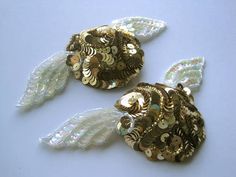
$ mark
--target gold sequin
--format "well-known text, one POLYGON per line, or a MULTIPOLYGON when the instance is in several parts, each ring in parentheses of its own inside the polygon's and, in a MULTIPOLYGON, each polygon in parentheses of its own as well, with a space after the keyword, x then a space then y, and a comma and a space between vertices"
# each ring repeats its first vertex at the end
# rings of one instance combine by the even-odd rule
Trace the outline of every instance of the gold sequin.
POLYGON ((117 124, 117 132, 121 135, 125 135, 129 133, 130 129, 131 127, 132 129, 133 125, 132 118, 127 116, 123 116, 117 124))
POLYGON ((78 63, 79 61, 79 57, 75 55, 74 55, 70 58, 72 65, 78 63))
POLYGON ((81 73, 80 71, 76 71, 78 72, 74 72, 74 75, 76 79, 80 79, 81 73))
POLYGON ((109 53, 111 51, 110 47, 106 47, 105 50, 106 53, 109 53))
POLYGON ((112 46, 111 48, 112 52, 114 55, 117 54, 118 50, 117 46, 112 46))
POLYGON ((159 128, 164 129, 166 129, 168 127, 168 123, 165 119, 161 119, 158 123, 159 128))
POLYGON ((182 142, 182 141, 181 137, 174 135, 174 136, 171 140, 170 146, 168 147, 171 147, 173 151, 177 151, 181 148, 182 142))
POLYGON ((89 82, 89 78, 85 77, 82 78, 82 83, 84 84, 88 84, 89 82))
POLYGON ((144 97, 141 93, 137 92, 132 92, 128 94, 123 96, 120 100, 120 104, 123 106, 127 107, 131 107, 135 102, 138 102, 140 106, 143 106, 145 99, 144 101, 144 97))
POLYGON ((162 142, 166 142, 166 140, 169 136, 169 134, 167 133, 165 133, 161 135, 161 140, 162 142))
POLYGON ((126 64, 123 62, 118 62, 117 65, 117 69, 120 70, 124 70, 126 68, 126 64))
POLYGON ((168 116, 165 117, 169 125, 171 125, 175 123, 175 117, 172 113, 172 115, 168 116))
POLYGON ((150 150, 149 148, 145 150, 145 154, 149 157, 153 156, 152 155, 152 153, 151 148, 150 150))
POLYGON ((78 71, 80 68, 80 64, 79 63, 75 63, 72 68, 73 71, 78 71))
POLYGON ((160 160, 164 160, 164 158, 162 154, 160 153, 157 154, 157 159, 160 160))
POLYGON ((137 52, 137 50, 136 49, 132 49, 128 51, 131 53, 129 54, 136 54, 137 52))
POLYGON ((93 77, 89 82, 92 86, 96 85, 97 81, 95 77, 93 77))
POLYGON ((134 49, 136 47, 132 44, 130 43, 126 45, 128 46, 127 47, 131 49, 134 49))
POLYGON ((84 77, 85 77, 89 78, 91 75, 91 70, 89 69, 83 69, 83 73, 84 77))
POLYGON ((193 124, 194 129, 193 127, 193 129, 196 131, 198 131, 198 128, 196 124, 193 124))

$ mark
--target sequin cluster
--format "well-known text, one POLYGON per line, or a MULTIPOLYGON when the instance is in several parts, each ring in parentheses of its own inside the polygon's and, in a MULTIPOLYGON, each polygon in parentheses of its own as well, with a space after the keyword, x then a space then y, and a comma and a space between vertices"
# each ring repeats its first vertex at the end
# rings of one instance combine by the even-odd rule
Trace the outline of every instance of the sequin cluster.
POLYGON ((120 31, 109 26, 103 26, 83 31, 79 34, 74 34, 67 48, 67 51, 73 51, 76 53, 67 57, 67 63, 71 68, 74 74, 76 79, 81 80, 83 84, 98 88, 106 89, 110 89, 123 86, 139 73, 143 65, 143 58, 144 54, 139 42, 133 35, 120 31))
MULTIPOLYGON (((172 88, 165 85, 159 84, 152 85, 145 83, 141 83, 136 87, 123 96, 116 102, 115 107, 119 110, 128 113, 134 120, 132 131, 125 134, 120 134, 123 136, 126 143, 135 150, 144 152, 148 159, 153 160, 159 160, 178 161, 176 162, 187 160, 202 143, 205 138, 204 126, 204 122, 199 111, 194 105, 192 96, 188 88, 184 88, 180 83, 176 88, 172 88)), ((122 127, 123 129, 132 128, 127 119, 124 125, 122 118, 118 124, 122 124, 123 126, 117 126, 118 132, 122 127)))

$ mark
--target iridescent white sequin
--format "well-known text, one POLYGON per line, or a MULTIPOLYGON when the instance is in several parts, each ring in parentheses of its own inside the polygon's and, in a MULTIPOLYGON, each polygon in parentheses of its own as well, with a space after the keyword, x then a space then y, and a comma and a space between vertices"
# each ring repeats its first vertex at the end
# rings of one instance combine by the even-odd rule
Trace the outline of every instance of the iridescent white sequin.
POLYGON ((40 139, 40 143, 41 142, 55 148, 70 147, 76 147, 82 149, 86 149, 92 146, 96 146, 101 145, 107 142, 115 130, 116 129, 116 125, 119 120, 124 114, 120 112, 114 108, 110 108, 104 109, 98 108, 100 109, 95 109, 87 111, 83 113, 78 114, 69 119, 65 123, 52 133, 43 138, 40 139))
POLYGON ((32 72, 28 81, 27 87, 23 95, 19 101, 17 105, 19 107, 23 109, 29 109, 33 106, 41 104, 46 100, 51 98, 56 94, 63 90, 65 88, 68 78, 70 74, 69 68, 66 64, 66 58, 69 53, 64 51, 63 52, 59 52, 53 55, 40 64, 39 66, 35 68, 33 72, 32 72))
POLYGON ((139 42, 144 42, 152 38, 157 35, 162 31, 164 30, 166 26, 166 22, 149 18, 143 17, 127 17, 123 18, 112 21, 112 25, 114 28, 123 30, 134 34, 134 36, 138 38, 141 41, 139 42))
POLYGON ((188 60, 183 60, 174 65, 168 69, 165 75, 164 79, 164 83, 169 86, 174 87, 176 87, 178 83, 180 83, 185 87, 187 87, 191 89, 198 89, 200 85, 202 80, 203 72, 205 61, 203 57, 195 57, 188 60))

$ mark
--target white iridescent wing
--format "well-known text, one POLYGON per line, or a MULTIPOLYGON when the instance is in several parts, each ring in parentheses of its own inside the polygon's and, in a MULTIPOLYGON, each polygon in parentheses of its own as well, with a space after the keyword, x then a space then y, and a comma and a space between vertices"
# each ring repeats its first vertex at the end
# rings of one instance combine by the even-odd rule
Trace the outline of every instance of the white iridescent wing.
POLYGON ((128 32, 133 33, 136 38, 139 39, 140 42, 145 42, 157 35, 166 28, 166 22, 165 22, 161 20, 157 20, 149 18, 143 17, 127 17, 123 18, 112 21, 112 25, 114 28, 121 29, 128 32))
POLYGON ((38 66, 37 66, 31 74, 27 84, 27 87, 23 95, 18 102, 17 106, 24 110, 30 109, 33 106, 42 104, 44 101, 53 97, 64 89, 65 87, 70 74, 69 68, 66 64, 66 59, 69 52, 63 51, 55 54, 48 58, 38 66))
POLYGON ((114 132, 115 128, 116 128, 116 124, 122 116, 124 114, 112 108, 101 109, 96 109, 84 112, 85 113, 78 114, 74 116, 61 125, 59 128, 45 137, 40 139, 40 142, 46 144, 51 147, 56 148, 71 147, 75 147, 81 149, 86 149, 92 146, 97 146, 105 144, 109 139, 114 132))
POLYGON ((191 89, 198 89, 200 85, 202 80, 203 72, 205 61, 203 57, 195 57, 188 60, 182 60, 176 64, 175 64, 168 69, 165 75, 164 79, 164 83, 169 86, 174 87, 176 87, 178 83, 180 83, 185 87, 187 87, 191 89))

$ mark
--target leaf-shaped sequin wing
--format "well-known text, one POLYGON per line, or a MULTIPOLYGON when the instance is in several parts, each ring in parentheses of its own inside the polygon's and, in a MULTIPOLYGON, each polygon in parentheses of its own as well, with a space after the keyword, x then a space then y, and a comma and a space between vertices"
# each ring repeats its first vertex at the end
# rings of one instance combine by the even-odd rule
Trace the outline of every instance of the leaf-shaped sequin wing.
POLYGON ((164 79, 164 83, 169 86, 174 87, 176 87, 178 83, 181 83, 184 87, 188 87, 191 89, 197 89, 200 85, 202 80, 204 64, 205 64, 205 61, 203 57, 195 57, 188 60, 183 60, 172 66, 168 69, 165 75, 164 79))
POLYGON ((143 17, 127 17, 123 18, 112 21, 112 26, 115 28, 123 30, 134 34, 134 36, 138 38, 141 41, 139 42, 144 42, 151 39, 152 38, 157 35, 162 31, 164 30, 166 26, 166 22, 165 22, 161 20, 157 20, 149 18, 143 17))
POLYGON ((96 146, 104 144, 108 141, 114 131, 116 126, 116 122, 120 119, 123 114, 114 108, 109 108, 105 109, 99 108, 101 109, 95 109, 78 114, 74 116, 61 125, 57 130, 43 138, 40 139, 40 143, 41 142, 55 148, 70 147, 76 147, 82 149, 86 149, 92 146, 96 146))
POLYGON ((20 99, 17 105, 19 107, 25 110, 25 109, 29 109, 33 106, 41 104, 46 100, 50 98, 54 97, 54 95, 58 93, 64 89, 66 85, 66 83, 69 77, 70 73, 68 66, 66 64, 66 58, 69 52, 63 51, 55 54, 50 57, 43 62, 37 67, 34 70, 31 74, 29 79, 28 82, 27 87, 23 95, 20 99))

